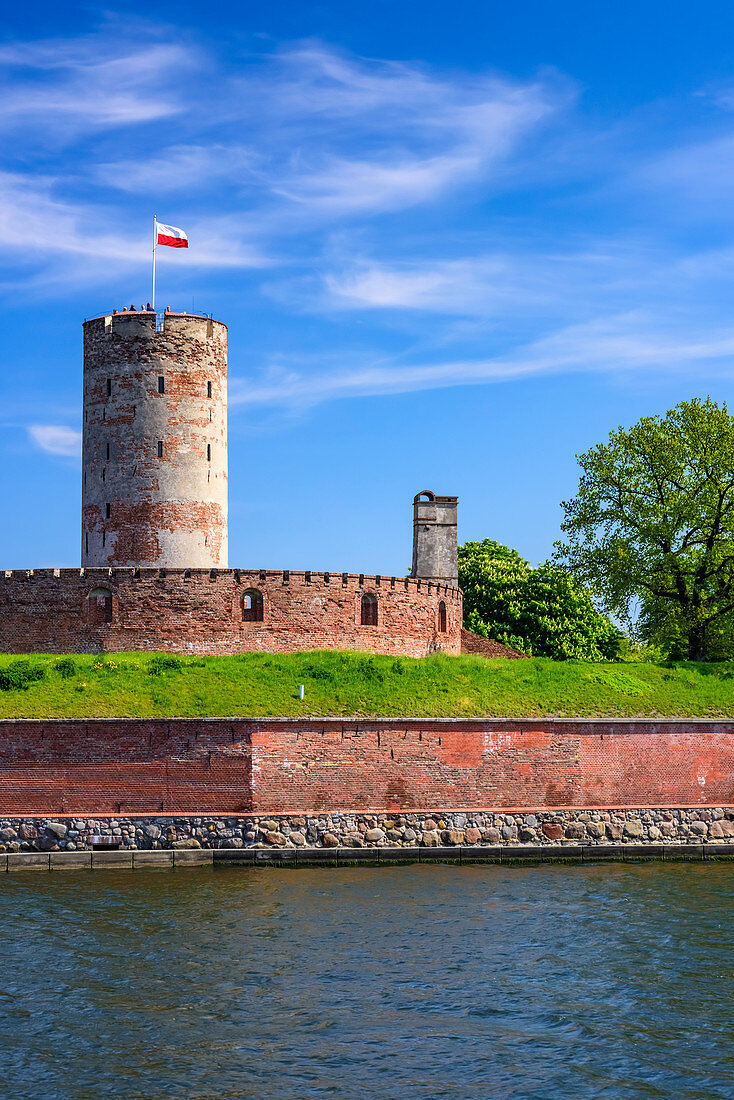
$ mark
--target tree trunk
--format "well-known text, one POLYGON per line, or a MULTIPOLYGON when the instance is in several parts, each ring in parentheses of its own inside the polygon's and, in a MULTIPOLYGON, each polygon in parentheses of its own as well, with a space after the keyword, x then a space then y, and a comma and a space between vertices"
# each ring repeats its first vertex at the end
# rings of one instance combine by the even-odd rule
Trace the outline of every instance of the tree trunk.
POLYGON ((703 661, 707 659, 705 632, 703 626, 689 629, 688 636, 688 661, 703 661))

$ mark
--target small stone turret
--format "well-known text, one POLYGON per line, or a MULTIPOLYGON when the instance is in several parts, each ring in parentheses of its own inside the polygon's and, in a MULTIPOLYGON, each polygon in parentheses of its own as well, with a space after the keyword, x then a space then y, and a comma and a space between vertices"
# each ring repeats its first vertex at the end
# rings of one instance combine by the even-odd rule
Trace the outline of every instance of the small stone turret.
POLYGON ((457 527, 458 496, 438 496, 427 490, 415 495, 414 503, 412 578, 433 581, 458 588, 457 527))

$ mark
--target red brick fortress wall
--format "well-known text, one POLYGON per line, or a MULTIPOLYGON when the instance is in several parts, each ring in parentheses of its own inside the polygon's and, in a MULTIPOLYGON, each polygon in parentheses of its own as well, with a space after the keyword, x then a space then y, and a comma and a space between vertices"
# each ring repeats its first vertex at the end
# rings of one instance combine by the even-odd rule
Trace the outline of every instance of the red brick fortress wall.
POLYGON ((461 651, 462 600, 460 590, 430 582, 402 578, 302 571, 112 569, 0 571, 0 652, 20 653, 31 652, 70 653, 146 650, 199 654, 226 654, 250 651, 289 652, 318 648, 361 649, 383 654, 420 657, 437 649, 453 654, 461 651), (247 592, 262 595, 262 621, 248 621, 245 608, 247 592), (362 596, 377 600, 377 625, 361 625, 362 596), (446 631, 440 631, 440 603, 446 607, 446 631))
POLYGON ((248 814, 323 812, 494 810, 536 811, 554 808, 719 807, 734 804, 734 723, 713 721, 612 721, 406 720, 355 721, 300 719, 224 719, 0 721, 0 814, 248 814))

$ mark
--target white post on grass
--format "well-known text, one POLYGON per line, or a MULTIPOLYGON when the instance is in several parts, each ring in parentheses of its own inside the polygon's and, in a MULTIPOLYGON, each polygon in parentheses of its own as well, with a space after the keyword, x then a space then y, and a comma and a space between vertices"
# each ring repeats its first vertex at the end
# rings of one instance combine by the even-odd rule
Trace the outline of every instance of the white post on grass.
POLYGON ((304 698, 305 687, 303 684, 299 685, 299 699, 302 701, 304 698))
POLYGON ((155 313, 156 272, 156 255, 157 233, 157 215, 154 214, 153 225, 153 239, 152 262, 152 308, 155 313))

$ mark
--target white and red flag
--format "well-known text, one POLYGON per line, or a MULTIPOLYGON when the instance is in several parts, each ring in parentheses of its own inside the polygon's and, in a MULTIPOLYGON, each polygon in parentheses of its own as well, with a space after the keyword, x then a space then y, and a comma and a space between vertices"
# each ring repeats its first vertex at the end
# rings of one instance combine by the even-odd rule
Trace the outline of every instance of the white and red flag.
POLYGON ((159 245, 181 248, 188 248, 188 239, 187 235, 182 229, 157 222, 156 227, 157 232, 156 239, 156 244, 159 245))

